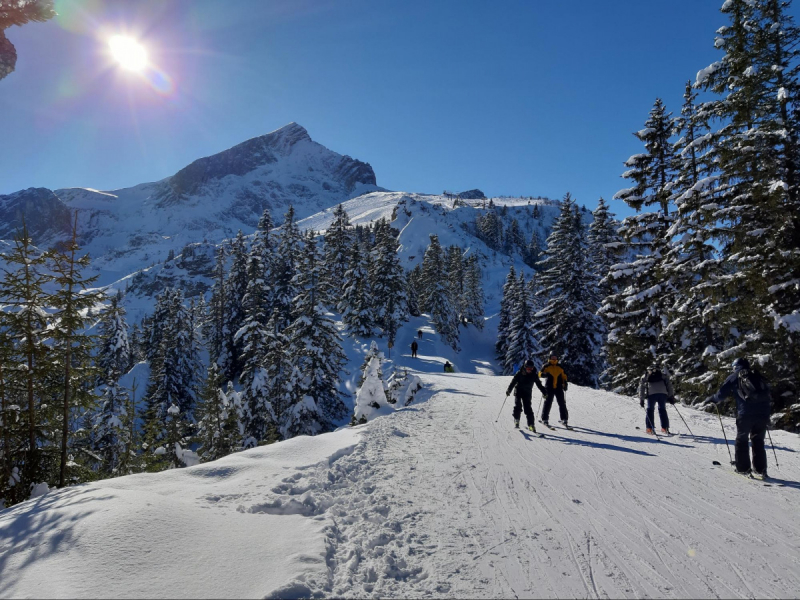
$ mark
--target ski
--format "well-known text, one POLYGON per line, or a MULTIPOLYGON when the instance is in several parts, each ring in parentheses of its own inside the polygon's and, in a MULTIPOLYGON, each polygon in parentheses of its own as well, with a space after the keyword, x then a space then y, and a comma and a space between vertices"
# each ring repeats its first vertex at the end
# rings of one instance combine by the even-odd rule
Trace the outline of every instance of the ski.
POLYGON ((553 431, 556 431, 556 428, 552 426, 548 423, 543 422, 545 421, 540 420, 540 423, 546 427, 553 431))
MULTIPOLYGON (((725 468, 725 471, 736 477, 743 479, 748 480, 756 484, 760 484, 766 487, 771 487, 774 485, 768 481, 770 481, 768 476, 766 477, 749 473, 741 473, 734 471, 730 471, 725 468)), ((716 466, 723 466, 717 461, 713 461, 712 464, 716 466)))

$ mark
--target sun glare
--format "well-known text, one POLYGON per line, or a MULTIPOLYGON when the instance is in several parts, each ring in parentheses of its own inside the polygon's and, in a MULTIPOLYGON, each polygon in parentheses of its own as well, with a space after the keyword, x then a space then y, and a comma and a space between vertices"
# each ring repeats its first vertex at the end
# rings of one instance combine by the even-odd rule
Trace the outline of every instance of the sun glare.
POLYGON ((120 66, 124 69, 136 72, 142 71, 148 64, 147 53, 144 47, 134 39, 130 37, 119 35, 115 35, 109 39, 109 46, 112 56, 120 66))

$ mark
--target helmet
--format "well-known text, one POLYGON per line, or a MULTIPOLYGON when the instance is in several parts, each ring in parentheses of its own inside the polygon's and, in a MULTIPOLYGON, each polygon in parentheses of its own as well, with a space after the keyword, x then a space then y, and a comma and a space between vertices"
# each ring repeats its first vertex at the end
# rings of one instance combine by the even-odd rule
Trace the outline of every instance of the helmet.
POLYGON ((550 361, 554 361, 552 360, 558 361, 559 359, 558 355, 556 354, 551 354, 549 358, 550 361))
POLYGON ((535 365, 533 361, 529 359, 524 363, 524 367, 527 368, 535 368, 535 365))
POLYGON ((750 365, 749 361, 745 358, 740 357, 734 360, 732 365, 735 370, 750 369, 750 365))

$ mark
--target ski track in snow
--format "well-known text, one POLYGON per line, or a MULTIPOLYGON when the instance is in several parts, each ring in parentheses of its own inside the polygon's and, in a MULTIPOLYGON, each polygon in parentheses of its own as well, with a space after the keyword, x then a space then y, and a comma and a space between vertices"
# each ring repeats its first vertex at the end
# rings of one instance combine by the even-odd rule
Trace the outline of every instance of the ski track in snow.
MULTIPOLYGON (((682 412, 698 438, 680 434, 659 441, 634 429, 644 418, 633 399, 573 386, 567 400, 576 431, 559 428, 542 439, 511 427, 511 401, 495 423, 508 378, 460 374, 421 374, 426 387, 413 405, 364 425, 318 438, 304 438, 246 452, 213 463, 152 476, 133 476, 80 487, 94 493, 78 510, 106 511, 107 498, 123 492, 135 495, 133 507, 140 511, 157 497, 181 496, 181 502, 202 506, 204 517, 193 521, 212 541, 173 527, 177 512, 162 514, 159 523, 186 551, 173 556, 148 534, 139 537, 115 522, 111 543, 125 547, 135 561, 87 550, 93 543, 90 525, 67 534, 69 552, 45 553, 43 547, 55 544, 47 527, 64 508, 37 509, 35 500, 0 514, 0 585, 1 595, 122 596, 415 597, 735 598, 796 597, 800 588, 799 437, 785 432, 773 432, 782 468, 776 469, 770 453, 771 487, 733 477, 728 467, 711 466, 715 459, 727 465, 727 454, 716 417, 684 408, 682 412), (58 561, 75 554, 74 562, 59 567, 76 581, 70 588, 43 587, 42 577, 58 561), (152 578, 147 554, 152 548, 180 567, 152 578), (15 518, 40 523, 42 530, 25 538, 12 536, 15 518), (193 553, 224 554, 239 546, 245 548, 230 561, 192 561, 193 553), (136 587, 117 578, 135 566, 136 587), (166 588, 159 578, 174 576, 177 569, 182 581, 166 588), (86 580, 104 580, 93 587, 86 580)), ((55 507, 70 489, 45 495, 55 507)), ((729 438, 735 425, 727 419, 729 438)))
MULTIPOLYGON (((652 597, 742 598, 794 596, 800 588, 797 550, 800 537, 796 508, 800 495, 798 483, 768 487, 734 479, 710 462, 727 454, 709 415, 683 409, 699 441, 685 434, 660 441, 634 433, 633 423, 641 418, 632 401, 608 393, 584 389, 573 391, 568 402, 575 421, 591 423, 591 428, 570 432, 560 429, 541 439, 511 428, 509 405, 495 424, 500 398, 497 378, 458 374, 424 376, 433 399, 365 426, 365 437, 353 453, 329 468, 309 472, 291 485, 319 490, 328 495, 328 579, 302 581, 308 594, 338 597, 566 597, 589 598, 652 597)), ((776 431, 783 461, 781 471, 771 470, 781 479, 797 480, 797 468, 788 466, 799 446, 795 436, 776 431)), ((278 495, 278 504, 291 504, 291 490, 278 495)))

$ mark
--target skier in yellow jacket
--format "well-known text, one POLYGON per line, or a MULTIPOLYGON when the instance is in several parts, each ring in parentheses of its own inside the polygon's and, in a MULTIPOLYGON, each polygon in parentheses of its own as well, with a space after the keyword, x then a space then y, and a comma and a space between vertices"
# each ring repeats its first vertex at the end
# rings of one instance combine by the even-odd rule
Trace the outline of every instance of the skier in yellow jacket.
POLYGON ((564 393, 567 389, 568 385, 566 372, 558 365, 558 355, 552 354, 549 359, 549 364, 543 367, 540 373, 540 378, 544 381, 544 385, 546 389, 546 395, 542 411, 541 418, 543 423, 549 428, 549 415, 552 405, 554 396, 558 404, 560 417, 560 422, 564 427, 569 429, 568 422, 568 412, 564 393))

